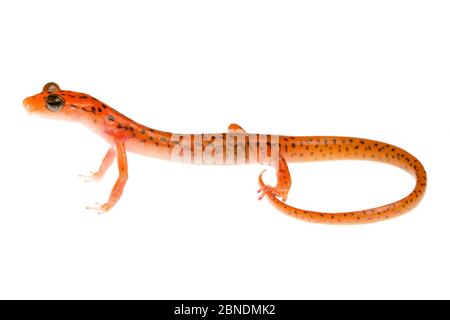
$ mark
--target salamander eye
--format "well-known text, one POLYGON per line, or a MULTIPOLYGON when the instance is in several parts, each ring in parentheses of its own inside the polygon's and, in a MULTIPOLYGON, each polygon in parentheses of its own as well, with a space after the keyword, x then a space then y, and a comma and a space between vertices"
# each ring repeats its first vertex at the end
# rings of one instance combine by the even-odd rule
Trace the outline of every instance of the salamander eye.
POLYGON ((57 83, 52 82, 48 82, 43 88, 43 92, 46 93, 52 93, 61 90, 57 83))
POLYGON ((57 112, 61 110, 61 109, 64 105, 64 100, 61 96, 53 94, 46 97, 46 105, 49 110, 53 112, 57 112))

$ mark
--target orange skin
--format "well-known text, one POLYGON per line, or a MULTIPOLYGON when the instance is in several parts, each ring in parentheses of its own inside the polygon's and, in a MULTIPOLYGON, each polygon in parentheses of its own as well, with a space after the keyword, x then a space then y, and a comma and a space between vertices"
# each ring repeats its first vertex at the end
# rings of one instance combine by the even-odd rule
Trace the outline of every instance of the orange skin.
POLYGON ((112 208, 120 198, 128 178, 127 159, 127 151, 167 160, 174 160, 174 154, 184 156, 190 163, 211 164, 206 162, 205 153, 215 140, 216 146, 225 147, 222 154, 216 148, 211 154, 215 155, 222 165, 230 155, 232 160, 225 164, 256 163, 268 164, 275 167, 277 176, 277 184, 273 186, 266 185, 261 177, 264 171, 259 175, 260 199, 266 196, 270 203, 279 210, 292 217, 311 222, 333 224, 354 224, 371 223, 395 217, 407 212, 415 207, 424 196, 427 179, 423 165, 413 156, 400 148, 381 142, 366 139, 346 137, 320 136, 303 137, 249 134, 236 124, 230 124, 227 133, 210 134, 215 137, 210 140, 209 135, 177 135, 147 127, 132 120, 95 98, 86 94, 62 90, 54 83, 48 83, 40 93, 25 99, 23 103, 28 112, 49 118, 81 122, 105 139, 111 146, 104 158, 98 171, 88 176, 82 176, 88 180, 100 181, 116 157, 118 161, 119 176, 106 203, 95 207, 87 207, 104 213, 112 208), (348 160, 356 159, 382 162, 396 166, 405 170, 415 177, 416 183, 414 190, 405 198, 385 206, 359 211, 336 213, 317 212, 295 208, 285 203, 292 183, 287 163, 341 159, 348 160), (239 147, 243 155, 242 162, 238 162, 239 147), (231 144, 227 138, 232 137, 231 144), (194 139, 201 137, 200 142, 194 139), (256 142, 256 149, 252 143, 256 142))

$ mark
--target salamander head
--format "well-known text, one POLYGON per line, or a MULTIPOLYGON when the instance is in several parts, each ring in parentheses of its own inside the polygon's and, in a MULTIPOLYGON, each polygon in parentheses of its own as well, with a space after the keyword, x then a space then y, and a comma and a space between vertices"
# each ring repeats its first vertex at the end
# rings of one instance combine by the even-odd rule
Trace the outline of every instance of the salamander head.
POLYGON ((101 112, 102 108, 105 108, 106 106, 91 96, 81 93, 61 90, 59 86, 55 83, 51 82, 45 85, 41 93, 26 98, 23 102, 25 109, 30 113, 49 118, 67 120, 77 120, 87 115, 86 112, 93 113, 101 112))

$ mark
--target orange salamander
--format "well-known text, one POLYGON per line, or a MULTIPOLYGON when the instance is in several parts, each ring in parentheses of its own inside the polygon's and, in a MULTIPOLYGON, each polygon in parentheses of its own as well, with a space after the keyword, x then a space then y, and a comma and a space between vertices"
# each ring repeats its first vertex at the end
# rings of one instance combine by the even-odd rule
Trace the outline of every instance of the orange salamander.
POLYGON ((265 185, 262 176, 264 171, 259 175, 260 199, 266 197, 271 204, 285 214, 305 221, 332 224, 354 224, 371 223, 395 217, 407 212, 415 207, 423 197, 426 188, 427 178, 423 165, 413 156, 405 150, 383 142, 359 138, 326 136, 287 136, 255 134, 246 133, 238 124, 231 124, 226 133, 206 134, 176 134, 150 128, 136 122, 115 110, 106 104, 87 94, 63 90, 55 83, 47 83, 42 92, 24 99, 23 105, 29 113, 55 119, 77 121, 82 123, 104 138, 111 145, 97 172, 84 177, 88 180, 100 180, 116 158, 118 163, 119 175, 108 200, 105 204, 87 208, 105 212, 109 211, 120 198, 128 178, 127 151, 167 160, 185 162, 196 164, 244 164, 259 163, 273 166, 276 171, 277 182, 275 186, 265 185), (401 200, 379 207, 358 211, 334 213, 326 213, 300 209, 290 206, 286 202, 291 183, 288 163, 309 161, 336 160, 349 160, 353 159, 378 161, 396 166, 405 170, 415 177, 416 183, 412 192, 401 200))

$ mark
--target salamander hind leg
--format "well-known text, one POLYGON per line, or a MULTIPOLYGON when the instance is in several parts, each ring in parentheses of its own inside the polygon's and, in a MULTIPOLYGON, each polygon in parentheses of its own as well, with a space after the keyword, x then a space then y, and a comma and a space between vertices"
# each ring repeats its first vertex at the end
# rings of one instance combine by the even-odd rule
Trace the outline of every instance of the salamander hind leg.
POLYGON ((245 133, 245 130, 240 126, 237 124, 233 123, 228 126, 228 132, 230 133, 237 132, 241 133, 245 133))
POLYGON ((265 171, 264 169, 259 176, 259 181, 260 189, 258 189, 258 193, 260 193, 259 198, 260 200, 264 198, 265 195, 271 195, 276 196, 281 198, 283 202, 287 200, 288 195, 291 185, 291 179, 289 169, 286 162, 284 158, 280 156, 278 161, 275 165, 276 174, 277 180, 277 184, 274 186, 270 186, 265 184, 262 177, 265 171))

